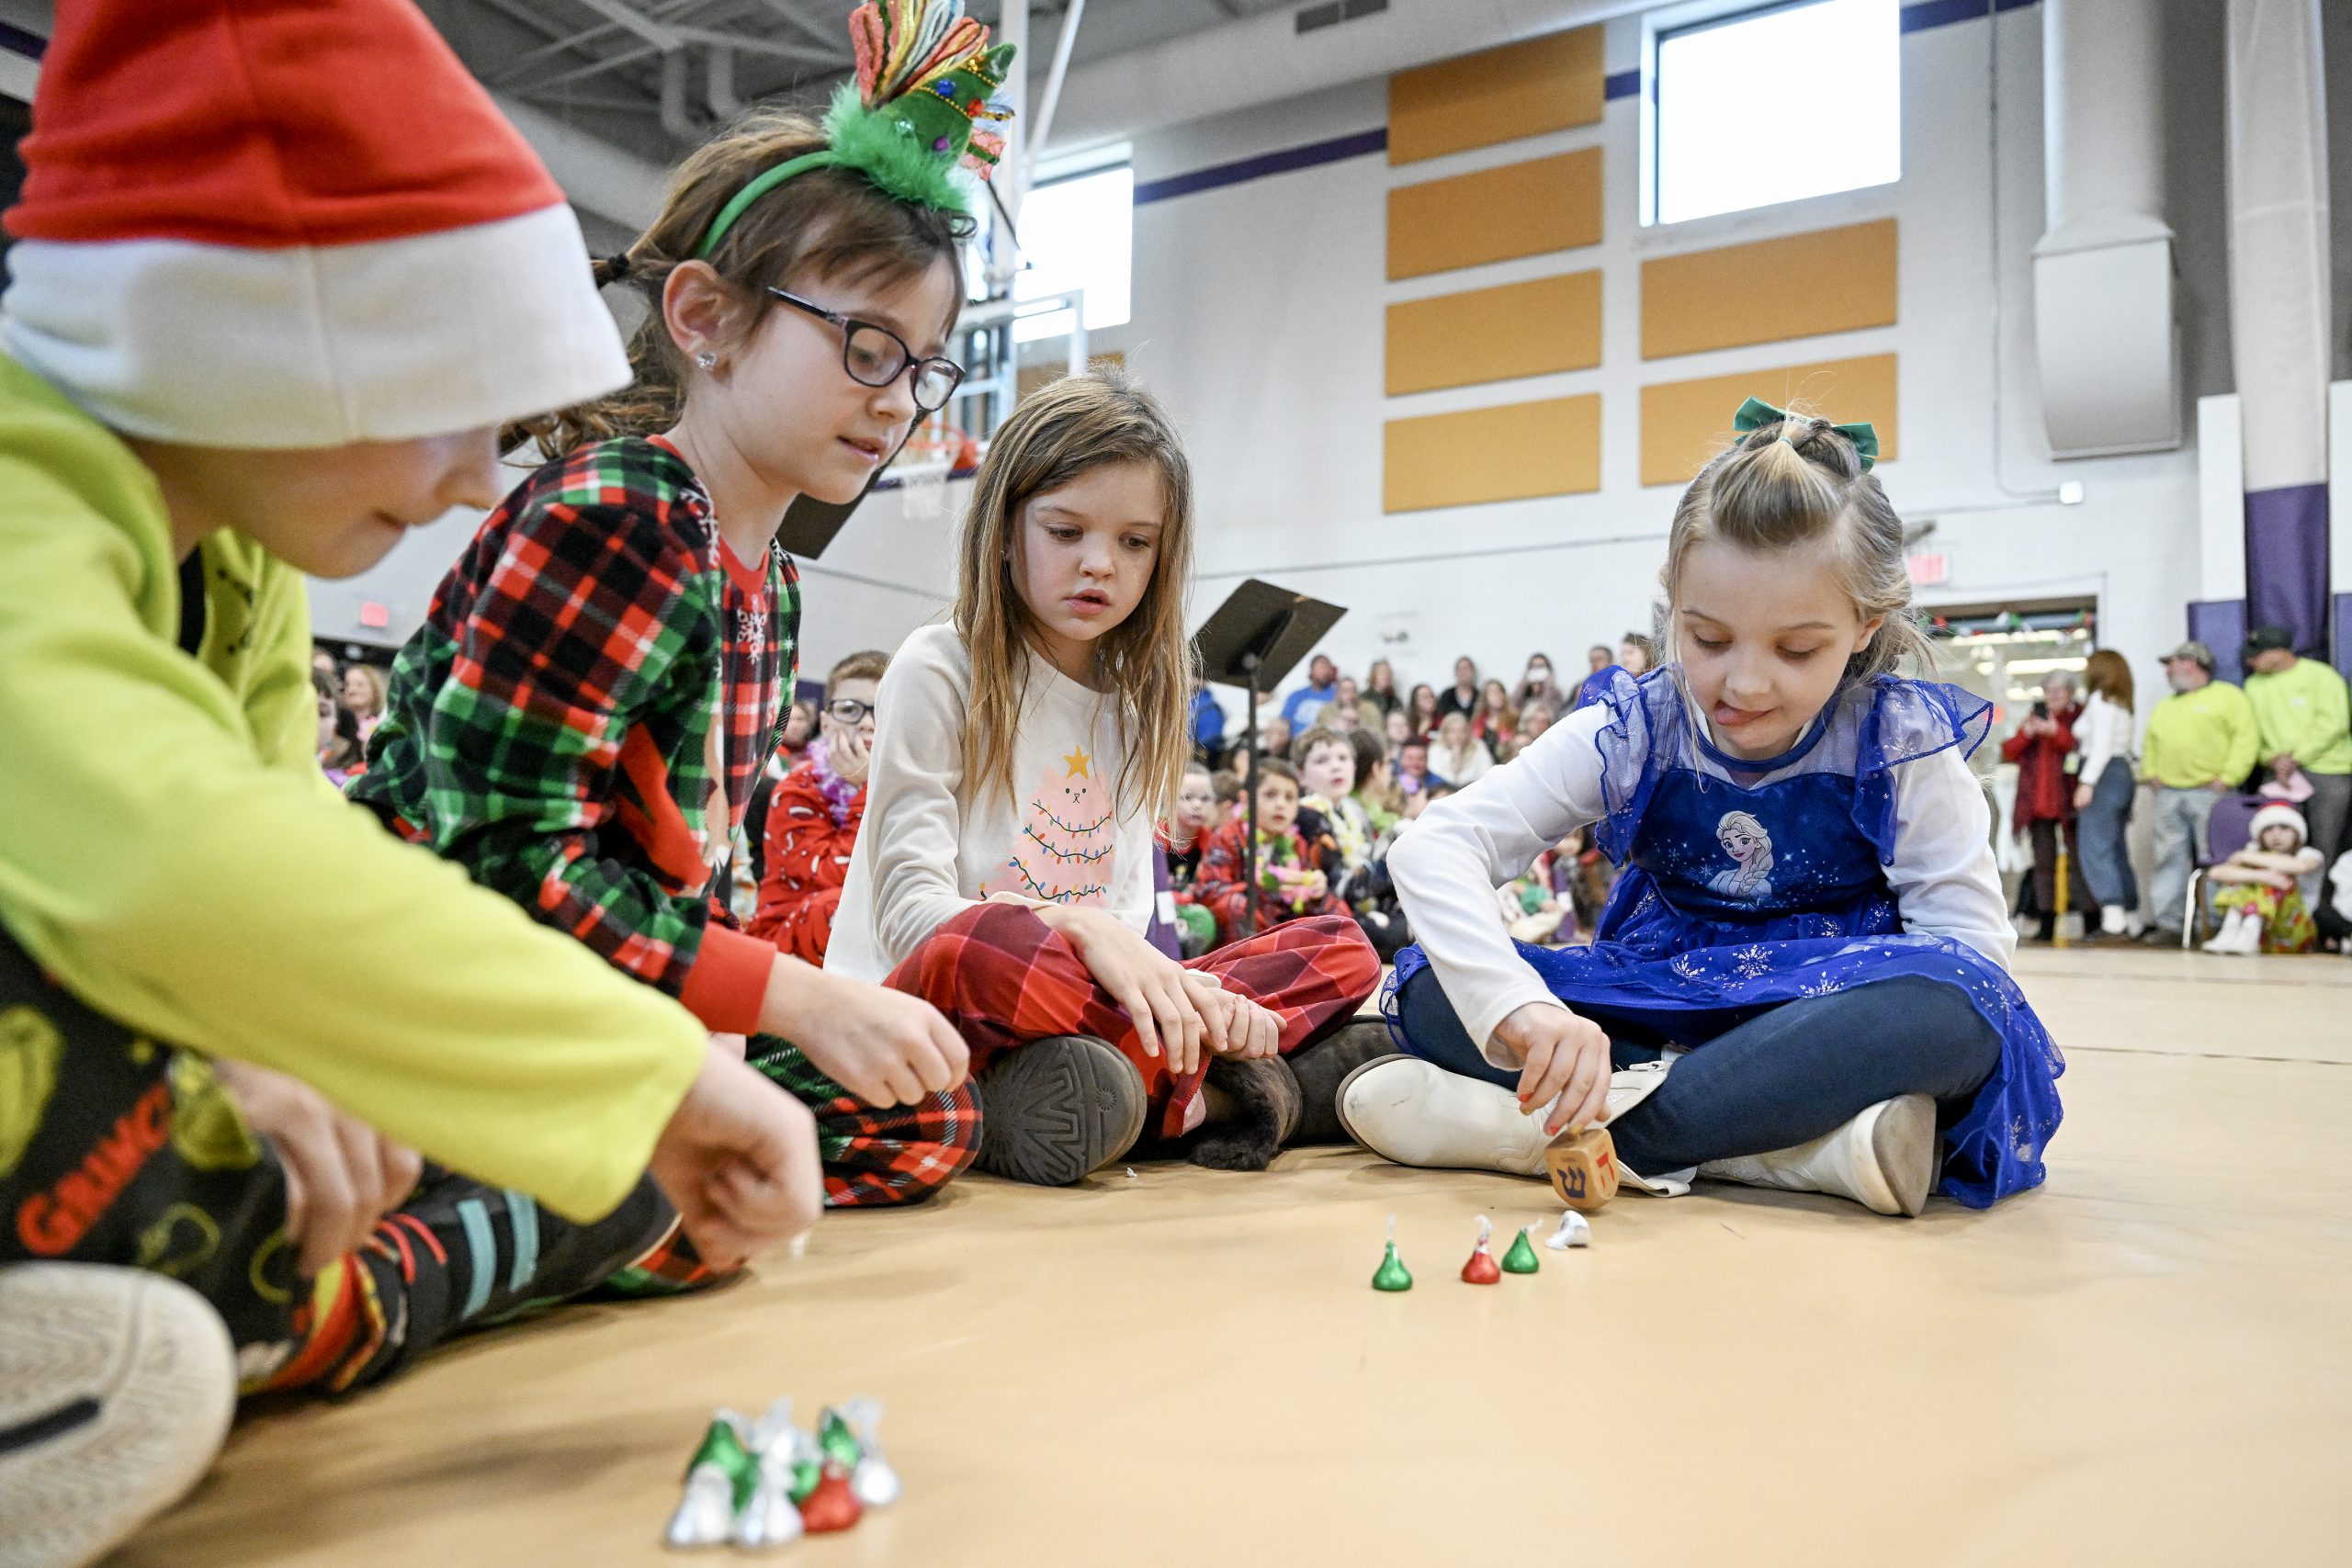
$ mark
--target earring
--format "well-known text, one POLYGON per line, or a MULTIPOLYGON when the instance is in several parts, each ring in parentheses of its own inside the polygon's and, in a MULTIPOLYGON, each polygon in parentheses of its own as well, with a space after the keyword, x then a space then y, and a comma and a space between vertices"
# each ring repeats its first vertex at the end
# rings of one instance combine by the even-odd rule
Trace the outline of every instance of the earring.
POLYGON ((707 372, 714 370, 718 360, 715 353, 706 351, 696 355, 695 362, 701 369, 707 372))

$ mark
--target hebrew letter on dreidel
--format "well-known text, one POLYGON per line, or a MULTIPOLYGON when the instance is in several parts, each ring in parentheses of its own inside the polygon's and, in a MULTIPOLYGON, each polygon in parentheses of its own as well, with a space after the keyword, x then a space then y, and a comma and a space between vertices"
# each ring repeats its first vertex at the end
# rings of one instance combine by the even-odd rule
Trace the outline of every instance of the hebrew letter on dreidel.
POLYGON ((1546 1151, 1545 1165, 1557 1195, 1570 1208, 1592 1213, 1603 1207, 1614 1197, 1619 1186, 1619 1171, 1613 1152, 1613 1142, 1605 1127, 1573 1129, 1554 1142, 1546 1151))

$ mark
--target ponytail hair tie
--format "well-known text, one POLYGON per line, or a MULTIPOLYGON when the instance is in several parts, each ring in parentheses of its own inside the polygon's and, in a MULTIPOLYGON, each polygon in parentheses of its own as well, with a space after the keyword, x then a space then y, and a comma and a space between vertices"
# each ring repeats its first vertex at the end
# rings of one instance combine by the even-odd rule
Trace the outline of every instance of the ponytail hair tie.
MULTIPOLYGON (((1736 434, 1744 436, 1776 422, 1781 426, 1779 439, 1786 441, 1794 448, 1798 440, 1812 434, 1817 422, 1797 417, 1752 397, 1745 400, 1734 416, 1733 427, 1736 434), (1792 436, 1791 425, 1803 424, 1803 434, 1792 436)), ((1831 429, 1852 444, 1860 457, 1861 470, 1868 473, 1874 466, 1880 447, 1873 425, 1865 423, 1833 425, 1831 429)))
POLYGON ((597 287, 603 288, 629 277, 633 270, 633 260, 626 251, 607 256, 592 258, 592 275, 597 287))

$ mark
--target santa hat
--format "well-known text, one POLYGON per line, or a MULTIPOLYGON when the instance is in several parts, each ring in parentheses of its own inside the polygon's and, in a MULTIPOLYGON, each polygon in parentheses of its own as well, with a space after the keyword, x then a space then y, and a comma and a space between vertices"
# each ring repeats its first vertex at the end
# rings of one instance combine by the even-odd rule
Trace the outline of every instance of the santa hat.
POLYGON ((2263 834, 2269 827, 2283 826, 2290 828, 2295 832, 2298 849, 2308 841, 2308 831, 2304 818, 2294 807, 2281 803, 2275 803, 2262 807, 2252 818, 2249 824, 2249 842, 2258 848, 2263 834))
POLYGON ((452 434, 582 401, 625 383, 629 374, 616 326, 596 295, 582 234, 560 187, 409 0, 60 0, 26 139, 23 201, 7 213, 9 288, 0 300, 0 344, 101 420, 124 433, 194 445, 293 448, 452 434))

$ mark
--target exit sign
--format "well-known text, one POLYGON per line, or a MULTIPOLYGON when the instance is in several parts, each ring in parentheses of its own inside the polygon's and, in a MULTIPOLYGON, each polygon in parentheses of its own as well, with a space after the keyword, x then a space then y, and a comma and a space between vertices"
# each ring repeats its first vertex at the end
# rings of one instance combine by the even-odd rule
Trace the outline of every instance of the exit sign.
POLYGON ((1906 562, 1910 581, 1916 585, 1931 585, 1945 582, 1949 576, 1949 563, 1947 556, 1941 553, 1921 553, 1909 556, 1906 562))

